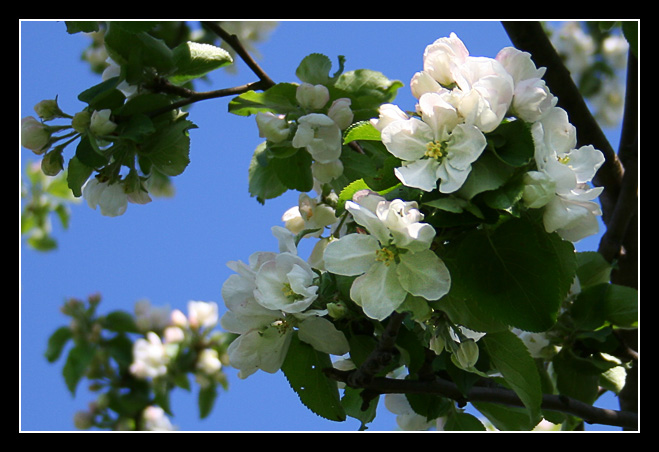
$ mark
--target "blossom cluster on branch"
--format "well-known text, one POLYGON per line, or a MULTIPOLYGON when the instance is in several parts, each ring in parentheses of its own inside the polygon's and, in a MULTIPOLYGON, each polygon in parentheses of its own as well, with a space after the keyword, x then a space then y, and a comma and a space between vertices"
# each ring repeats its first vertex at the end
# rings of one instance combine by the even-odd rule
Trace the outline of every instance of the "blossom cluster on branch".
MULTIPOLYGON (((254 150, 247 173, 250 195, 262 204, 291 190, 299 193, 298 204, 287 210, 272 230, 278 251, 261 251, 227 264, 233 272, 220 289, 226 310, 220 317, 215 303, 190 303, 188 317, 177 311, 160 327, 144 327, 135 343, 121 339, 123 348, 130 347, 130 359, 119 362, 143 398, 139 408, 142 424, 167 429, 167 396, 174 386, 188 387, 183 374, 193 371, 200 385, 200 413, 208 415, 225 364, 237 369, 242 380, 259 371, 283 373, 306 408, 333 422, 356 417, 365 429, 373 419, 380 396, 403 417, 400 424, 455 430, 483 430, 486 422, 502 429, 531 429, 547 421, 573 430, 585 413, 560 404, 558 411, 549 395, 591 406, 605 389, 619 394, 631 361, 617 332, 637 327, 637 292, 610 282, 612 264, 597 253, 575 252, 574 243, 599 231, 599 188, 592 181, 606 159, 592 144, 577 145, 576 130, 543 79, 547 68, 537 67, 531 55, 512 47, 502 48, 495 57, 474 56, 454 32, 429 44, 421 54, 422 67, 412 74, 409 86, 416 102, 409 111, 394 102, 403 83, 368 69, 347 70, 342 55, 334 72, 329 57, 315 53, 304 58, 295 71, 298 81, 274 83, 248 56, 235 39, 215 24, 205 25, 236 47, 233 55, 215 45, 188 41, 172 48, 150 33, 150 25, 111 22, 103 40, 114 65, 104 82, 80 94, 89 107, 73 116, 61 112, 53 100, 36 109, 42 121, 27 117, 23 124, 23 145, 44 157, 44 173, 61 171, 63 149, 74 140, 80 141, 67 169, 67 183, 73 193, 108 217, 124 214, 128 202, 149 203, 149 185, 154 178, 181 175, 189 161, 189 131, 195 127, 182 107, 197 101, 230 95, 229 114, 254 118, 262 143, 254 150), (244 58, 260 80, 251 84, 203 94, 189 89, 186 83, 232 63, 234 54, 244 58), (493 390, 508 410, 493 409, 477 397, 480 389, 493 390), (488 421, 481 421, 463 409, 471 394, 477 394, 473 405, 488 421), (315 241, 308 257, 301 256, 301 241, 315 241), (71 122, 64 126, 46 126, 54 117, 71 122), (225 332, 215 336, 208 332, 218 323, 225 332)), ((151 316, 139 316, 135 325, 150 325, 151 316)))

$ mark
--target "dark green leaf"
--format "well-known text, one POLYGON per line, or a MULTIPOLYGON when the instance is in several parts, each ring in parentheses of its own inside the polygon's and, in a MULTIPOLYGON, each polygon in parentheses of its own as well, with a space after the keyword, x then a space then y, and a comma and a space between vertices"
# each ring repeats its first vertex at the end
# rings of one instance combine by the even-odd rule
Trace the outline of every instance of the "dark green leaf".
POLYGON ((208 385, 203 387, 199 389, 198 399, 199 415, 202 419, 207 417, 211 412, 215 403, 218 394, 217 390, 217 386, 213 384, 208 385))
POLYGON ((482 422, 472 415, 464 412, 453 412, 448 417, 444 427, 444 431, 485 431, 486 429, 482 422))
POLYGON ((76 388, 80 380, 84 375, 93 358, 94 354, 96 350, 94 346, 86 342, 81 343, 76 345, 70 350, 62 372, 67 387, 72 394, 75 394, 76 388))
POLYGON ((249 184, 249 191, 251 196, 256 197, 259 202, 263 203, 268 199, 273 199, 287 191, 287 187, 280 181, 274 169, 270 164, 271 160, 266 157, 266 143, 261 143, 256 149, 251 160, 248 172, 249 184))
POLYGON ((336 381, 330 379, 324 374, 323 369, 333 367, 329 355, 317 351, 311 346, 299 340, 296 333, 294 334, 285 360, 282 366, 282 370, 291 386, 305 406, 318 415, 329 420, 343 422, 346 418, 346 414, 340 401, 338 389, 336 381))
POLYGON ((486 334, 479 342, 483 343, 493 365, 502 375, 506 382, 520 398, 528 410, 531 424, 535 425, 540 419, 540 408, 542 401, 542 389, 541 380, 535 362, 520 338, 510 331, 503 331, 498 333, 486 334))
POLYGON ((86 33, 90 33, 99 31, 99 25, 97 21, 65 21, 67 33, 74 34, 80 32, 86 33))
POLYGON ((296 85, 288 83, 280 83, 262 92, 249 91, 238 96, 230 101, 229 106, 229 112, 241 116, 248 116, 260 112, 271 111, 280 114, 286 114, 298 110, 299 108, 296 98, 296 85))
POLYGON ((56 361, 59 357, 64 347, 68 341, 72 338, 72 334, 71 329, 67 326, 62 326, 57 329, 48 339, 48 345, 45 354, 47 361, 52 362, 56 361))
POLYGON ((312 156, 306 151, 301 149, 293 155, 289 157, 271 159, 270 164, 281 182, 288 188, 293 190, 297 190, 301 192, 307 192, 312 190, 314 181, 311 169, 312 161, 312 156))
POLYGON ((97 146, 94 146, 93 138, 88 135, 84 135, 80 140, 76 150, 75 156, 80 162, 88 167, 97 168, 103 167, 104 165, 108 163, 108 159, 101 153, 97 146))
POLYGON ((478 303, 477 310, 491 316, 493 320, 528 331, 545 331, 555 323, 560 305, 566 296, 574 278, 576 263, 573 246, 570 242, 564 241, 556 234, 547 234, 541 224, 523 218, 509 220, 494 229, 476 229, 468 233, 460 239, 449 244, 443 257, 452 277, 451 297, 469 303, 478 303))
POLYGON ((108 313, 105 317, 103 323, 104 328, 116 332, 138 332, 138 329, 135 323, 133 315, 124 311, 119 310, 108 313))
POLYGON ((505 121, 501 124, 492 132, 488 134, 488 138, 494 138, 495 145, 493 151, 502 161, 509 165, 516 167, 524 166, 532 160, 534 156, 534 145, 529 125, 523 121, 518 120, 512 121, 505 121))
POLYGON ((329 83, 330 79, 329 73, 332 66, 330 59, 326 56, 318 53, 314 53, 305 57, 296 70, 296 75, 301 81, 315 85, 319 84, 326 85, 329 83))
POLYGON ((89 178, 93 172, 93 168, 81 162, 76 156, 70 159, 67 171, 67 180, 68 186, 72 191, 73 195, 76 197, 82 196, 82 187, 89 178))
POLYGON ((182 173, 189 163, 190 140, 188 130, 197 126, 187 120, 181 119, 173 123, 168 124, 161 128, 155 133, 151 135, 149 139, 145 140, 141 148, 141 155, 148 158, 156 169, 168 176, 176 176, 182 173))

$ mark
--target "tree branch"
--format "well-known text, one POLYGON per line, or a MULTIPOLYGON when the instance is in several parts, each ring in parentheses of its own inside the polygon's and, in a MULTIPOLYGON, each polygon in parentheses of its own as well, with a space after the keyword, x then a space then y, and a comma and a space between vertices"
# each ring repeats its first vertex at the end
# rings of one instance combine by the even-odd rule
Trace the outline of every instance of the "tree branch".
POLYGON ((264 72, 241 43, 237 36, 230 34, 215 22, 210 22, 202 21, 201 25, 210 30, 232 47, 234 50, 254 73, 258 76, 259 80, 263 82, 265 89, 275 85, 275 82, 271 80, 269 76, 264 72))
MULTIPOLYGON (((454 400, 463 405, 467 402, 486 402, 518 407, 524 407, 523 403, 514 391, 498 387, 473 386, 467 394, 463 394, 455 383, 439 378, 430 381, 416 380, 407 380, 378 377, 372 379, 366 384, 358 387, 370 393, 385 394, 434 394, 454 400)), ((543 395, 541 407, 542 410, 553 411, 576 416, 591 424, 599 424, 632 428, 638 428, 638 417, 636 413, 599 408, 569 397, 554 395, 543 395)), ((335 380, 344 382, 349 385, 353 371, 341 371, 337 369, 327 369, 327 375, 335 380)))

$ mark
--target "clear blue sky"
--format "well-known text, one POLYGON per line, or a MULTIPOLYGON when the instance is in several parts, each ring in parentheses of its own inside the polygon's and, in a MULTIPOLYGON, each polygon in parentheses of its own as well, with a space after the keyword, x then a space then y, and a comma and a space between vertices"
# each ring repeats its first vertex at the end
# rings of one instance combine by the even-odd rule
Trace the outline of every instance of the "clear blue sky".
MULTIPOLYGON (((120 308, 131 311, 137 299, 148 298, 156 306, 166 305, 185 311, 188 300, 216 301, 224 312, 219 288, 232 271, 225 266, 228 260, 244 260, 255 251, 277 250, 269 228, 280 223, 281 213, 298 202, 294 192, 261 206, 247 192, 247 167, 253 150, 260 143, 254 119, 226 114, 228 98, 197 103, 191 110, 190 119, 200 127, 191 131, 191 163, 182 176, 175 178, 177 195, 171 199, 156 199, 146 206, 130 205, 123 217, 107 218, 82 203, 73 207, 70 229, 62 230, 56 222, 54 232, 59 242, 58 250, 41 254, 21 245, 20 254, 20 410, 19 428, 23 431, 73 431, 72 415, 93 398, 81 384, 76 399, 68 393, 61 375, 63 360, 50 365, 43 357, 48 336, 68 320, 58 309, 68 297, 86 298, 90 293, 102 294, 101 313, 120 308)), ((365 68, 377 70, 404 83, 396 103, 405 109, 413 109, 414 101, 408 87, 411 76, 421 68, 424 47, 453 31, 464 41, 471 54, 494 57, 501 48, 511 44, 499 21, 454 22, 380 21, 355 22, 287 21, 280 23, 266 42, 259 44, 260 64, 275 82, 297 82, 294 71, 303 57, 315 51, 327 55, 335 64, 339 55, 346 55, 346 70, 365 68)), ((178 390, 173 393, 174 424, 181 430, 267 431, 280 430, 357 430, 359 422, 352 420, 339 424, 320 418, 301 405, 281 373, 273 375, 260 372, 240 381, 229 369, 230 391, 220 393, 213 414, 201 422, 197 415, 196 394, 178 390)), ((76 99, 79 92, 100 80, 79 57, 89 40, 81 35, 67 35, 64 22, 49 21, 20 23, 20 117, 34 115, 33 106, 41 100, 57 97, 62 110, 73 114, 85 106, 76 99)), ((218 74, 204 90, 239 85, 255 79, 242 63, 237 75, 218 74)), ((395 419, 381 404, 378 419, 370 425, 372 430, 395 430, 395 419)), ((37 156, 21 148, 19 171, 37 156)), ((579 250, 596 250, 597 240, 587 240, 579 244, 579 250)), ((617 131, 612 131, 612 145, 618 145, 617 131)))

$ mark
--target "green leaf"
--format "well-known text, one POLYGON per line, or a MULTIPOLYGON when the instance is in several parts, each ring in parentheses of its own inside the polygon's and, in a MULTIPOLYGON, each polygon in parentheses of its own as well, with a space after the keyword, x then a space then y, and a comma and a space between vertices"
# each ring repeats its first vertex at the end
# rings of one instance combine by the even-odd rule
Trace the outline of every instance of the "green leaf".
POLYGON ((556 386, 560 394, 575 398, 586 403, 592 404, 598 398, 599 375, 593 372, 583 372, 583 364, 574 354, 571 350, 564 348, 553 358, 552 363, 556 381, 556 386))
POLYGON ((379 397, 370 400, 367 408, 363 409, 364 402, 361 396, 362 390, 349 387, 346 387, 341 402, 347 415, 361 421, 360 431, 367 430, 367 424, 371 422, 375 419, 377 412, 377 408, 379 397))
POLYGON ((510 331, 502 331, 497 333, 487 334, 479 341, 485 346, 491 361, 494 366, 502 375, 507 385, 509 385, 520 398, 529 412, 531 422, 534 426, 540 419, 540 408, 542 401, 542 389, 541 380, 534 360, 520 338, 510 331))
POLYGON ((584 288, 603 283, 609 282, 612 268, 611 264, 598 252, 590 251, 592 252, 581 252, 577 253, 577 276, 581 287, 584 288))
POLYGON ((57 360, 61 354, 65 345, 72 337, 72 333, 71 329, 67 326, 60 327, 49 337, 47 349, 45 353, 45 356, 48 362, 53 362, 57 360))
POLYGON ((341 422, 346 420, 346 414, 341 403, 336 381, 330 379, 324 374, 323 369, 333 367, 329 355, 316 351, 312 346, 300 341, 296 334, 294 334, 285 360, 281 369, 292 387, 299 397, 302 403, 314 413, 326 419, 341 422))
POLYGON ((102 154, 97 146, 94 146, 94 138, 88 135, 84 135, 80 140, 76 149, 75 157, 86 166, 94 168, 99 168, 108 163, 108 159, 102 154))
POLYGON ((309 83, 313 85, 319 84, 326 85, 330 82, 329 72, 332 66, 330 59, 326 56, 318 53, 314 53, 305 57, 297 68, 295 74, 303 82, 309 83))
POLYGON ((140 149, 140 155, 149 159, 155 168, 167 176, 176 176, 182 173, 190 162, 189 158, 190 140, 188 133, 188 129, 196 127, 191 121, 180 119, 175 122, 168 124, 161 128, 151 135, 149 139, 145 140, 140 149))
POLYGON ((369 121, 362 121, 353 124, 344 132, 344 145, 353 141, 364 140, 370 140, 381 141, 381 136, 380 131, 373 126, 369 121))
POLYGON ((486 431, 486 429, 482 422, 472 415, 464 412, 453 412, 448 417, 444 427, 444 431, 486 431))
POLYGON ((122 104, 125 97, 122 92, 116 89, 119 79, 118 77, 113 77, 89 88, 82 92, 78 96, 78 100, 88 104, 92 109, 97 110, 108 108, 116 108, 122 104))
POLYGON ((495 403, 473 402, 474 407, 490 421, 494 427, 501 431, 530 431, 538 424, 529 419, 528 411, 523 408, 499 405, 495 403))
POLYGON ((513 167, 503 162, 492 153, 485 151, 477 161, 472 164, 472 168, 464 184, 455 194, 468 200, 481 193, 502 187, 509 179, 514 171, 513 167))
POLYGON ((530 125, 520 120, 515 120, 511 121, 505 121, 501 124, 492 132, 487 137, 491 139, 491 143, 496 143, 493 147, 494 153, 504 162, 509 165, 516 167, 520 167, 525 165, 533 159, 535 146, 531 134, 530 125))
POLYGON ((638 292, 633 288, 607 283, 601 283, 596 285, 588 287, 580 292, 573 304, 570 311, 576 328, 584 330, 595 330, 609 323, 621 327, 632 328, 638 325, 638 292))
POLYGON ((563 240, 556 234, 547 234, 542 225, 525 218, 509 220, 493 229, 488 228, 476 229, 467 233, 460 239, 449 243, 443 256, 452 278, 450 296, 467 304, 478 304, 475 310, 491 316, 493 320, 528 331, 545 331, 555 323, 560 305, 567 294, 574 277, 576 262, 573 244, 563 240))
POLYGON ((65 21, 67 33, 74 34, 80 32, 86 33, 90 33, 99 31, 99 25, 97 21, 65 21))
POLYGON ((311 169, 312 161, 311 155, 303 149, 299 149, 296 153, 291 156, 283 158, 275 158, 270 161, 269 165, 272 167, 278 178, 287 188, 304 192, 312 191, 314 182, 311 169))
POLYGON ((93 172, 93 168, 81 162, 76 156, 70 159, 67 171, 67 183, 73 194, 76 198, 82 196, 81 188, 89 178, 93 172))
POLYGON ((179 45, 173 50, 174 61, 176 69, 172 75, 167 78, 174 83, 183 83, 189 80, 201 77, 212 71, 233 63, 233 59, 227 51, 220 47, 209 44, 188 41, 179 45))
POLYGON ((229 102, 228 111, 239 116, 247 116, 261 112, 271 111, 281 114, 286 114, 292 112, 297 111, 299 108, 296 98, 296 92, 297 86, 289 83, 280 83, 262 92, 249 91, 234 98, 229 102))
POLYGON ((103 327, 111 331, 118 332, 137 332, 139 331, 135 322, 133 315, 125 311, 118 310, 108 313, 105 317, 103 323, 103 327))
POLYGON ((359 69, 354 71, 350 71, 340 75, 335 84, 335 88, 342 90, 348 94, 352 101, 351 108, 356 112, 355 117, 360 118, 359 110, 377 111, 382 104, 393 101, 395 99, 398 89, 403 86, 403 82, 388 79, 385 75, 380 72, 366 69, 359 69))
POLYGON ((201 419, 206 418, 211 412, 215 403, 218 394, 216 385, 212 384, 200 388, 198 396, 198 401, 199 415, 201 419))
POLYGON ((108 30, 105 35, 105 46, 111 58, 120 65, 124 65, 129 63, 138 67, 153 67, 164 75, 174 68, 174 58, 173 51, 161 40, 154 37, 143 31, 143 25, 149 25, 145 23, 137 23, 135 28, 126 27, 127 23, 122 22, 110 21, 108 24, 108 30))
POLYGON ((96 350, 94 346, 86 342, 81 343, 76 345, 70 350, 62 372, 67 387, 72 394, 75 394, 76 388, 80 380, 84 375, 93 358, 94 354, 96 350))
POLYGON ((266 143, 262 142, 256 149, 253 155, 248 170, 249 186, 249 192, 251 196, 256 197, 258 202, 262 204, 268 199, 272 199, 277 197, 287 191, 287 187, 280 181, 273 167, 270 163, 273 160, 266 157, 266 143))

